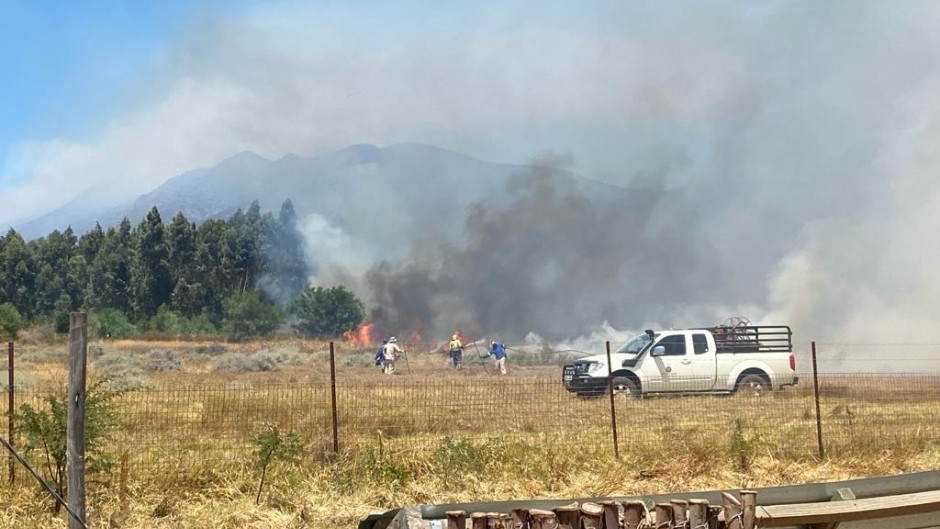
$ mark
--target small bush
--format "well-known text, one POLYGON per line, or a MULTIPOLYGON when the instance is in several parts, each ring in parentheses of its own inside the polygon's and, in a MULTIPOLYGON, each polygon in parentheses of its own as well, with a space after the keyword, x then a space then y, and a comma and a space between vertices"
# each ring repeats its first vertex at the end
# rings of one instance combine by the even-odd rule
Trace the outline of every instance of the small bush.
POLYGON ((111 379, 114 384, 122 387, 137 386, 142 384, 143 378, 143 373, 140 360, 132 357, 126 353, 122 353, 109 351, 92 361, 92 366, 102 375, 111 379))
POLYGON ((260 498, 265 481, 268 467, 273 461, 278 460, 293 464, 298 463, 302 455, 304 446, 299 434, 292 430, 285 433, 280 432, 277 425, 267 423, 262 425, 261 431, 253 437, 252 441, 256 447, 256 456, 255 467, 261 471, 256 499, 256 504, 260 503, 260 498))
POLYGON ((146 372, 157 372, 182 371, 182 363, 173 351, 169 350, 155 351, 150 353, 148 361, 145 367, 146 372))
POLYGON ((402 486, 411 479, 411 474, 406 467, 385 451, 383 440, 380 434, 375 442, 367 445, 359 455, 356 464, 358 477, 357 481, 361 484, 383 486, 402 486))
POLYGON ((746 472, 749 468, 750 460, 755 450, 753 443, 748 440, 745 435, 746 425, 744 419, 738 418, 733 423, 731 431, 729 435, 729 452, 731 456, 735 458, 736 465, 739 471, 746 472))
MULTIPOLYGON (((38 453, 47 464, 42 468, 47 478, 63 497, 66 493, 66 443, 68 408, 66 394, 48 395, 44 398, 44 406, 36 408, 29 404, 23 404, 15 416, 26 440, 25 451, 38 453)), ((121 427, 122 421, 113 402, 121 393, 112 387, 106 379, 91 385, 87 390, 85 404, 85 425, 84 436, 86 456, 86 470, 91 473, 109 470, 115 463, 105 451, 106 442, 114 431, 121 427)), ((54 512, 59 512, 60 504, 56 501, 53 508, 54 512)))
POLYGON ((281 349, 271 350, 266 349, 247 355, 235 353, 228 353, 218 358, 213 369, 216 372, 262 372, 279 371, 282 366, 297 364, 301 357, 294 351, 281 349))
POLYGON ((504 448, 498 439, 490 439, 478 444, 474 443, 472 439, 457 439, 447 436, 440 441, 433 457, 433 462, 442 472, 451 475, 463 475, 467 474, 482 475, 492 463, 496 461, 504 448))
POLYGON ((199 354, 203 354, 210 357, 216 357, 221 355, 226 352, 226 347, 222 344, 217 343, 213 343, 208 345, 200 345, 195 348, 195 352, 199 354))

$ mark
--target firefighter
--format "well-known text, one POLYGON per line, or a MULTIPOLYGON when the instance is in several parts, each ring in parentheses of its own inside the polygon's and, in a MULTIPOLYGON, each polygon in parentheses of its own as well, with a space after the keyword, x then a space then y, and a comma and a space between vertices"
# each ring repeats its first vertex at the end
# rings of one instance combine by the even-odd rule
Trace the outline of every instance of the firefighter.
POLYGON ((501 375, 505 375, 507 374, 505 345, 500 342, 492 341, 490 351, 487 356, 495 358, 495 365, 501 375))
POLYGON ((383 349, 383 372, 387 375, 391 375, 395 373, 395 362, 400 354, 404 354, 406 352, 397 345, 397 340, 394 336, 389 338, 383 349))
POLYGON ((453 365, 457 369, 461 369, 462 365, 462 356, 463 346, 457 334, 454 334, 449 343, 449 349, 453 365))

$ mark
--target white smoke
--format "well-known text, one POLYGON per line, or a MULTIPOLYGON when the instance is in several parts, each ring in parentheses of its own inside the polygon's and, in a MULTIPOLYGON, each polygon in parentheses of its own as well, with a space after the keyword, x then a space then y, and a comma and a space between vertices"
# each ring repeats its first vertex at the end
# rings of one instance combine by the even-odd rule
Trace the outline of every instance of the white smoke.
POLYGON ((344 285, 360 293, 362 292, 359 282, 372 263, 372 257, 363 247, 359 245, 340 228, 332 224, 323 216, 314 213, 306 216, 299 222, 299 228, 304 244, 304 252, 311 269, 308 281, 310 286, 330 287, 340 285, 344 285))

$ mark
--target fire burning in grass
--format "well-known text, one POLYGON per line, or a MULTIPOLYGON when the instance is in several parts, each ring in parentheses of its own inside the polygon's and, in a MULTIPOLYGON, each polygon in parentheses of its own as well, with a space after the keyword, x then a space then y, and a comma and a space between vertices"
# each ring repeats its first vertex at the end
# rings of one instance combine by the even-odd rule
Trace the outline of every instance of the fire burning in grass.
POLYGON ((365 347, 375 343, 372 334, 374 324, 370 322, 361 324, 354 330, 346 331, 343 336, 347 343, 357 346, 365 347))

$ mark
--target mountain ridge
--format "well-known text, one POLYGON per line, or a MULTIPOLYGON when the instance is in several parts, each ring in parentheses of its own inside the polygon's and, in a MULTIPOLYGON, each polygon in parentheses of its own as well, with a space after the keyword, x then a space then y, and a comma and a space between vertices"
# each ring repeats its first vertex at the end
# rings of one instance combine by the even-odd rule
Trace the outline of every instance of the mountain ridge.
MULTIPOLYGON (((514 177, 528 170, 527 166, 482 161, 459 152, 420 143, 400 143, 381 147, 370 144, 358 144, 312 157, 288 153, 273 161, 250 151, 241 151, 210 167, 197 168, 175 175, 156 188, 130 201, 92 212, 79 212, 80 199, 16 227, 26 238, 35 238, 70 225, 79 234, 99 223, 104 227, 115 226, 126 216, 134 225, 156 206, 167 221, 180 210, 194 223, 227 216, 257 200, 264 211, 276 211, 285 200, 291 199, 299 216, 318 215, 346 231, 354 238, 375 246, 382 253, 391 246, 405 244, 417 237, 434 233, 450 237, 459 235, 469 204, 483 200, 494 203, 506 204, 509 184, 514 177)), ((609 200, 629 194, 627 189, 564 173, 567 185, 597 199, 609 200)))

